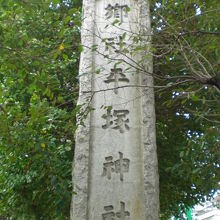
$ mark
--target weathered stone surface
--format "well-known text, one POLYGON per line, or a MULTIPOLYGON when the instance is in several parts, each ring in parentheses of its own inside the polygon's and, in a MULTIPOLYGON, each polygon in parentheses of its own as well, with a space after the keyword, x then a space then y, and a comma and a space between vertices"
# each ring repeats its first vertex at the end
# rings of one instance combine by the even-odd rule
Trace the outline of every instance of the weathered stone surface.
MULTIPOLYGON (((73 195, 70 214, 72 220, 85 220, 89 218, 87 213, 88 207, 88 194, 89 186, 88 188, 89 170, 89 162, 90 140, 90 115, 89 115, 84 121, 85 126, 79 126, 75 135, 75 142, 76 144, 75 155, 73 163, 73 181, 74 191, 77 195, 73 195)), ((82 105, 88 102, 88 100, 91 100, 91 93, 83 93, 83 91, 90 91, 92 87, 93 60, 93 54, 90 48, 91 48, 94 42, 94 35, 93 30, 95 18, 95 0, 84 0, 83 5, 83 15, 84 19, 82 28, 81 32, 82 36, 82 45, 84 45, 83 51, 81 55, 80 64, 80 69, 79 73, 80 77, 80 89, 79 96, 78 105, 82 105)))
POLYGON ((142 0, 137 1, 131 0, 84 0, 83 7, 83 14, 84 18, 82 30, 82 42, 84 49, 81 56, 80 71, 80 89, 79 104, 90 103, 95 110, 90 112, 84 122, 86 127, 79 126, 76 135, 76 147, 73 165, 73 182, 74 190, 77 194, 73 195, 71 207, 71 220, 107 220, 112 219, 155 220, 159 219, 159 190, 156 148, 154 100, 152 72, 152 60, 150 56, 146 57, 141 64, 137 62, 148 54, 149 46, 150 22, 148 1, 142 0), (131 51, 134 45, 133 38, 141 35, 148 42, 142 42, 149 45, 146 49, 138 54, 129 54, 124 51, 131 51))

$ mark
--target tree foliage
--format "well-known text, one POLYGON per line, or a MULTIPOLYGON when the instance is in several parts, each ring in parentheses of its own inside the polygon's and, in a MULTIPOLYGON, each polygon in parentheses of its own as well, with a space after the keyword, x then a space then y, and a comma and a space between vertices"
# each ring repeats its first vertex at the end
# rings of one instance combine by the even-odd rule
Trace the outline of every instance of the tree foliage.
POLYGON ((160 191, 162 219, 167 219, 170 215, 174 215, 178 216, 179 212, 204 200, 204 197, 211 198, 215 192, 219 189, 220 169, 219 165, 220 157, 220 144, 219 140, 220 130, 220 107, 219 103, 220 95, 219 85, 220 81, 219 64, 219 53, 220 49, 219 40, 220 33, 219 32, 220 24, 219 15, 220 5, 219 1, 152 1, 152 13, 154 68, 155 80, 156 85, 165 86, 161 89, 156 89, 157 140, 158 148, 160 179, 160 191))
MULTIPOLYGON (((74 148, 74 132, 76 128, 75 117, 79 109, 76 105, 78 90, 78 72, 79 54, 81 50, 80 41, 81 1, 59 0, 0 0, 0 7, 0 167, 0 215, 9 215, 14 219, 69 219, 70 199, 72 195, 71 178, 71 165, 74 148)), ((176 0, 151 0, 152 26, 152 54, 154 58, 154 68, 157 128, 157 139, 159 163, 160 183, 161 218, 166 219, 172 215, 177 215, 187 207, 191 207, 204 199, 204 196, 211 197, 219 188, 220 170, 220 144, 219 140, 220 132, 220 110, 219 99, 220 75, 219 71, 220 61, 220 44, 219 38, 220 21, 219 12, 220 4, 218 0, 207 1, 199 0, 192 1, 176 0)))
POLYGON ((4 215, 10 215, 13 219, 17 219, 21 216, 26 219, 69 219, 69 207, 72 194, 71 179, 71 165, 74 147, 74 136, 77 92, 77 75, 79 56, 79 32, 80 18, 79 9, 76 3, 55 1, 16 1, 9 0, 0 2, 0 124, 0 200, 0 213, 4 215))

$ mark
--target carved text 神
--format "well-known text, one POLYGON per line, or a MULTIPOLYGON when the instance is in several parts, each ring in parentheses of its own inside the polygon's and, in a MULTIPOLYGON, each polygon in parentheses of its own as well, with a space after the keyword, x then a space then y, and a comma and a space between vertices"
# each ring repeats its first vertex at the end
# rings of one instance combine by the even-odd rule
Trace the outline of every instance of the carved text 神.
POLYGON ((124 173, 130 172, 129 171, 130 160, 126 158, 123 158, 123 153, 119 152, 119 159, 115 161, 113 161, 113 156, 105 157, 105 163, 103 163, 103 176, 106 176, 110 181, 112 173, 116 173, 120 174, 120 180, 123 181, 124 177, 124 173))

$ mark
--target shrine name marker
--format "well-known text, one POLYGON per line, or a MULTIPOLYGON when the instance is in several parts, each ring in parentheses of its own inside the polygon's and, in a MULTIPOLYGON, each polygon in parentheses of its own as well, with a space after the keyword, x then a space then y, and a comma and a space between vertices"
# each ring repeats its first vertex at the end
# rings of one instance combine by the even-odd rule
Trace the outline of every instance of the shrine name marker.
POLYGON ((84 49, 81 55, 80 72, 80 92, 78 104, 83 106, 85 111, 86 103, 91 103, 92 110, 84 121, 84 126, 79 126, 76 133, 76 146, 73 167, 73 188, 76 193, 72 196, 71 215, 71 220, 159 220, 159 191, 155 133, 155 121, 152 70, 152 60, 149 54, 150 42, 150 23, 149 6, 147 0, 84 0, 83 6, 82 44, 84 49), (136 40, 141 37, 145 38, 145 52, 135 53, 135 44, 144 43, 136 40))

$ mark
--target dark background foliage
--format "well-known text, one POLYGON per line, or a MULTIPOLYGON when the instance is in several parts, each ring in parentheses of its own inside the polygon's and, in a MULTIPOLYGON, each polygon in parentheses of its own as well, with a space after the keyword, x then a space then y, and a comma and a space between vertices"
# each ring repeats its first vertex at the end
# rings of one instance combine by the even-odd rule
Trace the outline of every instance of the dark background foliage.
POLYGON ((154 54, 154 63, 155 85, 164 85, 165 89, 156 89, 157 140, 160 178, 160 195, 162 219, 166 219, 172 214, 178 216, 179 212, 204 200, 204 196, 210 199, 219 188, 220 170, 219 166, 220 158, 220 144, 219 140, 220 130, 220 96, 219 89, 208 82, 213 78, 220 83, 219 63, 220 21, 219 19, 220 1, 176 1, 151 1, 154 54))
POLYGON ((26 219, 69 219, 69 207, 72 194, 71 177, 71 164, 73 156, 74 145, 75 117, 77 109, 76 104, 78 88, 78 81, 76 77, 78 73, 79 51, 79 45, 80 37, 79 32, 80 20, 79 7, 76 3, 55 1, 7 1, 0 1, 0 124, 0 167, 0 214, 5 215, 9 214, 13 219, 17 219, 21 216, 26 219))
MULTIPOLYGON (((72 195, 71 176, 72 161, 74 149, 74 134, 76 127, 75 117, 80 108, 76 105, 78 93, 78 68, 80 50, 81 1, 62 0, 16 0, 0 0, 0 167, 0 213, 4 216, 10 215, 14 219, 69 219, 70 200, 72 195)), ((157 125, 157 138, 160 180, 161 219, 167 219, 172 215, 178 216, 182 210, 204 200, 204 196, 211 197, 219 187, 220 174, 219 169, 220 154, 219 137, 220 111, 218 86, 220 57, 220 44, 219 37, 220 19, 219 15, 220 5, 219 1, 185 0, 156 1, 151 0, 153 46, 155 86, 164 86, 155 89, 157 125)))

